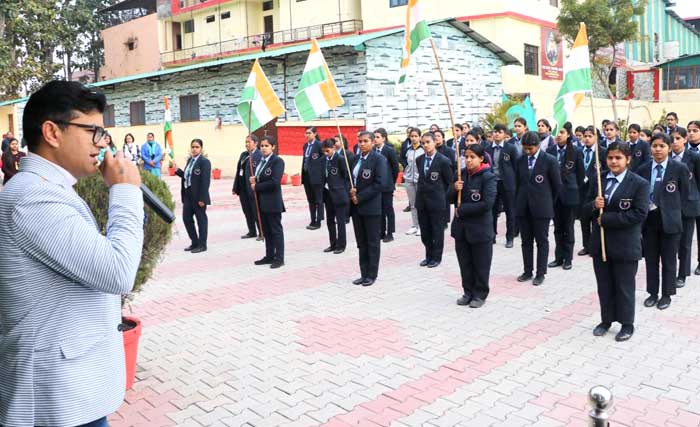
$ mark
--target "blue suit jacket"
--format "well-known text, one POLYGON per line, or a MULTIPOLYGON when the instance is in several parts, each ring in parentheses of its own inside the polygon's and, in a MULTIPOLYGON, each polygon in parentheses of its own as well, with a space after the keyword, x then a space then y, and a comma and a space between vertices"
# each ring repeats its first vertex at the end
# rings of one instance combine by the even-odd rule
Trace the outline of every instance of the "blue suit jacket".
POLYGON ((69 174, 43 158, 33 155, 23 158, 19 171, 0 194, 0 270, 0 424, 6 426, 74 426, 90 422, 114 412, 122 403, 125 387, 125 365, 122 333, 117 329, 121 322, 121 295, 131 292, 141 256, 144 216, 142 195, 138 187, 126 184, 111 186, 109 201, 109 220, 106 226, 107 237, 101 234, 89 208, 73 189, 69 174))

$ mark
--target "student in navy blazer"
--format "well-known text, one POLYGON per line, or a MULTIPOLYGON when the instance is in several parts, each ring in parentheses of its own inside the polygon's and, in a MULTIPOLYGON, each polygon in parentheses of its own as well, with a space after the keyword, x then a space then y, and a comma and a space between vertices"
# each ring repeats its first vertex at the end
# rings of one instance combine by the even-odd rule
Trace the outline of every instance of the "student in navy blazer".
POLYGON ((430 132, 425 132, 420 139, 425 153, 416 159, 416 168, 419 174, 416 192, 416 206, 422 242, 425 248, 425 258, 420 262, 420 266, 426 266, 430 268, 436 267, 441 263, 444 245, 445 213, 447 203, 446 192, 454 181, 450 160, 437 151, 434 134, 430 132))
POLYGON ((203 143, 201 139, 193 139, 191 143, 191 157, 188 161, 184 171, 180 169, 176 169, 176 175, 181 178, 181 195, 183 206, 183 222, 192 244, 184 250, 196 253, 207 251, 208 221, 206 213, 206 206, 211 204, 209 189, 211 177, 211 163, 202 153, 203 143), (196 218, 197 228, 195 228, 194 218, 196 218))
POLYGON ((554 213, 555 259, 547 265, 551 268, 562 266, 564 270, 571 270, 575 238, 574 226, 576 211, 580 205, 580 188, 584 184, 585 174, 583 159, 583 153, 574 147, 572 139, 572 134, 568 127, 562 127, 558 132, 556 139, 556 145, 547 149, 547 153, 556 158, 559 164, 559 169, 562 182, 562 188, 555 202, 554 213))
POLYGON ((262 259, 255 261, 256 265, 270 264, 270 268, 278 268, 284 265, 284 242, 283 229, 281 221, 281 215, 285 210, 282 196, 281 181, 285 165, 282 158, 274 154, 275 140, 271 135, 261 138, 260 147, 262 158, 255 170, 255 176, 250 178, 251 187, 258 195, 262 219, 263 232, 265 240, 266 254, 262 259))
POLYGON ((601 142, 601 144, 604 148, 614 142, 622 142, 619 136, 619 127, 616 122, 611 121, 607 121, 603 127, 604 135, 605 135, 601 142))
POLYGON ((601 312, 601 323, 594 328, 593 335, 602 336, 607 332, 613 322, 619 322, 622 326, 615 338, 618 342, 628 340, 634 332, 636 275, 639 261, 643 253, 641 240, 642 225, 647 216, 649 204, 649 185, 646 181, 628 169, 631 160, 629 147, 625 143, 615 142, 608 146, 606 164, 609 170, 601 176, 603 196, 598 197, 598 178, 594 176, 582 209, 589 211, 594 218, 589 248, 593 261, 601 312), (605 238, 606 262, 602 258, 601 234, 600 229, 601 223, 604 228, 605 238), (600 213, 601 207, 603 211, 602 217, 600 213))
POLYGON ((473 308, 479 308, 483 305, 489 293, 489 277, 493 251, 492 240, 495 235, 492 225, 493 218, 492 211, 497 195, 497 180, 489 165, 484 162, 485 155, 483 147, 477 144, 473 144, 465 151, 466 165, 461 174, 464 180, 455 182, 448 190, 447 195, 448 201, 455 204, 455 214, 451 228, 451 234, 455 241, 455 248, 459 264, 463 291, 463 296, 457 300, 457 305, 468 305, 473 308), (461 195, 460 205, 456 204, 458 191, 461 195))
POLYGON ((556 159, 539 148, 540 140, 538 134, 534 132, 527 132, 522 137, 523 154, 518 161, 517 167, 515 211, 521 234, 524 271, 517 279, 520 283, 533 279, 533 242, 537 241, 537 254, 536 275, 533 281, 533 285, 538 286, 543 283, 547 269, 547 259, 549 251, 549 243, 548 239, 549 223, 554 215, 554 204, 561 191, 562 185, 559 169, 559 165, 556 159))
POLYGON ((315 230, 320 228, 320 223, 324 219, 323 202, 323 167, 321 147, 316 128, 312 126, 306 128, 305 133, 306 141, 303 147, 302 156, 302 166, 301 177, 309 207, 310 217, 310 223, 306 228, 310 230, 315 230))
POLYGON ((350 189, 351 212, 356 240, 359 252, 359 261, 361 277, 353 281, 354 285, 372 286, 378 277, 378 269, 380 257, 380 227, 382 199, 381 194, 386 185, 388 171, 386 159, 372 149, 373 134, 368 131, 361 131, 358 135, 359 154, 351 165, 354 187, 350 189))
POLYGON ((507 132, 506 126, 502 124, 496 124, 494 127, 494 142, 486 147, 485 151, 493 160, 492 171, 495 175, 497 179, 497 197, 493 207, 493 222, 494 233, 497 234, 497 221, 502 207, 506 217, 506 247, 509 248, 513 247, 513 241, 516 234, 516 225, 514 209, 516 186, 516 172, 517 160, 519 156, 517 147, 513 144, 506 142, 507 132))
POLYGON ((646 272, 648 297, 643 304, 647 307, 657 306, 660 310, 668 308, 671 302, 671 296, 676 294, 676 275, 678 250, 683 229, 682 208, 688 197, 689 185, 689 172, 687 167, 681 162, 671 160, 669 156, 671 149, 671 138, 662 132, 653 136, 651 142, 652 160, 640 166, 636 173, 649 182, 650 188, 650 211, 643 228, 643 241, 646 272), (659 300, 659 261, 662 265, 661 296, 659 300))
POLYGON ((650 160, 651 156, 650 147, 648 143, 640 139, 641 127, 637 124, 631 124, 628 128, 628 136, 629 140, 628 142, 631 154, 631 161, 630 170, 634 171, 642 164, 650 160))
POLYGON ((692 243, 694 232, 696 218, 700 215, 700 156, 697 152, 691 151, 686 148, 687 142, 687 132, 685 128, 677 127, 679 128, 671 133, 672 143, 672 147, 671 159, 675 161, 680 161, 685 164, 689 171, 688 177, 689 181, 689 186, 687 199, 683 201, 682 212, 683 230, 680 242, 678 256, 679 260, 676 287, 681 288, 685 286, 686 277, 690 276, 691 272, 691 261, 692 243))
POLYGON ((257 148, 258 140, 256 136, 251 134, 246 139, 245 145, 246 151, 242 152, 238 161, 232 190, 232 194, 238 196, 246 221, 248 233, 241 236, 242 239, 253 238, 257 237, 256 230, 256 224, 258 223, 257 210, 254 197, 251 191, 249 191, 250 186, 249 183, 251 160, 254 162, 258 161, 261 156, 260 152, 257 148))
MULTIPOLYGON (((436 145, 436 151, 444 156, 450 160, 452 171, 453 177, 456 176, 457 169, 456 150, 448 146, 445 141, 445 133, 439 129, 432 133, 434 134, 436 145)), ((449 224, 451 217, 451 208, 449 203, 446 203, 444 212, 445 218, 445 224, 449 224)))
MULTIPOLYGON (((688 138, 687 150, 693 152, 700 154, 700 120, 688 122, 687 128, 688 138)), ((695 275, 700 275, 700 216, 696 217, 695 226, 697 235, 698 255, 698 264, 694 272, 695 275)))
POLYGON ((382 217, 380 225, 380 237, 386 243, 393 241, 393 233, 395 233, 395 214, 393 204, 393 197, 395 189, 395 185, 399 171, 399 162, 393 145, 388 140, 387 131, 383 128, 379 128, 374 131, 374 150, 386 158, 388 169, 388 178, 386 181, 386 186, 382 192, 382 217))
POLYGON ((592 225, 592 214, 590 210, 585 209, 583 205, 586 199, 591 186, 597 182, 596 157, 597 154, 602 176, 607 173, 606 153, 606 149, 597 144, 598 140, 596 130, 593 126, 589 126, 583 130, 582 142, 583 144, 582 154, 585 173, 584 183, 580 188, 579 192, 582 203, 578 215, 582 232, 582 243, 583 247, 578 253, 579 256, 589 255, 589 250, 592 225))
POLYGON ((344 252, 346 245, 346 221, 347 211, 349 204, 349 176, 348 165, 342 155, 336 151, 334 137, 323 141, 322 146, 324 157, 324 202, 326 209, 326 220, 329 236, 330 245, 323 251, 327 253, 330 252, 337 254, 344 252))

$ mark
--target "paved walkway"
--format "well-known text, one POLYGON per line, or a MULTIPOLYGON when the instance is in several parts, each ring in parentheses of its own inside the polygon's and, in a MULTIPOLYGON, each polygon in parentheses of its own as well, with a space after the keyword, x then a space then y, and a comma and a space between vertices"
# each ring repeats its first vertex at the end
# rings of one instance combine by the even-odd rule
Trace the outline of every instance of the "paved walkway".
POLYGON ((667 311, 644 308, 643 262, 638 280, 636 333, 629 342, 614 342, 617 325, 602 339, 590 333, 600 319, 590 258, 576 257, 573 270, 552 269, 541 288, 515 282, 522 268, 518 239, 514 249, 506 249, 500 235, 494 253, 490 296, 485 306, 477 310, 454 305, 460 295, 459 272, 452 239, 447 235, 444 262, 433 270, 417 266, 424 252, 419 237, 403 235, 409 224, 404 190, 396 192, 397 228, 396 241, 382 246, 379 280, 367 289, 349 283, 358 276, 357 251, 350 226, 348 250, 340 256, 321 252, 328 244, 325 226, 316 231, 307 231, 308 213, 302 187, 283 187, 287 213, 283 215, 286 246, 286 266, 275 271, 252 263, 264 255, 264 243, 239 238, 245 227, 238 201, 230 195, 231 180, 213 181, 209 251, 199 255, 182 251, 189 243, 180 219, 173 240, 152 281, 137 298, 132 311, 144 321, 136 383, 127 393, 124 405, 111 418, 111 426, 455 426, 582 426, 587 421, 586 393, 593 385, 608 385, 614 394, 613 426, 700 426, 700 277, 690 279, 667 311))

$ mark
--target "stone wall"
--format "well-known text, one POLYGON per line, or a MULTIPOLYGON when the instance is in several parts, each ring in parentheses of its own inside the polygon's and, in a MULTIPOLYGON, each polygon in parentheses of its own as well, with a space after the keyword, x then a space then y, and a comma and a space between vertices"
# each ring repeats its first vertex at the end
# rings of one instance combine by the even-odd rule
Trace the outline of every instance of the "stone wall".
MULTIPOLYGON (((403 31, 393 35, 369 41, 366 48, 367 79, 366 83, 367 123, 368 128, 384 127, 391 133, 403 133, 407 126, 416 126, 426 130, 433 122, 443 128, 450 129, 450 119, 442 85, 429 41, 425 41, 413 55, 406 83, 396 86, 403 41, 403 31)), ((501 68, 503 63, 497 56, 449 24, 445 23, 431 26, 446 82, 455 121, 476 123, 485 114, 491 110, 492 105, 500 101, 502 89, 501 68)))

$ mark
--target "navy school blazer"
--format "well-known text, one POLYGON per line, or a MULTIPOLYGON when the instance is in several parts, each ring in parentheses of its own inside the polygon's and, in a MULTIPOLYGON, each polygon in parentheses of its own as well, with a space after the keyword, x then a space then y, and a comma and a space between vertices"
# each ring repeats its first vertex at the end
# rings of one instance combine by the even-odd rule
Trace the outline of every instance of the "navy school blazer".
MULTIPOLYGON (((315 185, 322 185, 323 181, 323 163, 320 159, 324 157, 321 148, 321 144, 319 140, 314 140, 311 144, 313 145, 308 160, 307 158, 308 166, 308 174, 309 182, 306 184, 315 185)), ((303 179, 304 175, 303 170, 304 157, 309 143, 308 141, 303 145, 302 156, 302 160, 301 173, 303 182, 306 183, 303 179)))
MULTIPOLYGON (((190 182, 189 195, 185 190, 185 172, 181 169, 176 169, 176 175, 181 178, 181 199, 184 201, 187 197, 194 205, 202 200, 207 206, 211 204, 209 191, 211 176, 211 163, 207 158, 200 154, 193 168, 190 182)), ((193 161, 191 157, 187 162, 187 166, 193 161)), ((185 170, 188 169, 186 165, 185 170)))
POLYGON ((684 218, 694 218, 700 215, 700 154, 686 149, 684 149, 682 161, 689 170, 688 178, 689 182, 688 196, 683 205, 682 212, 684 218))
POLYGON ((516 216, 525 216, 529 213, 530 217, 541 219, 551 219, 554 215, 554 203, 561 191, 562 185, 559 169, 559 164, 555 157, 540 150, 531 174, 528 168, 528 156, 524 153, 519 159, 517 165, 516 216))
MULTIPOLYGON (((681 233, 683 229, 682 222, 682 209, 684 202, 688 199, 689 181, 689 171, 683 162, 674 161, 669 157, 659 193, 655 195, 655 203, 660 211, 663 229, 664 233, 672 234, 681 233)), ((637 174, 646 180, 649 187, 652 177, 651 171, 653 159, 640 166, 637 170, 637 174)))
POLYGON ((282 158, 274 154, 272 154, 260 173, 257 180, 255 190, 258 194, 258 198, 261 212, 268 213, 281 213, 285 211, 282 195, 281 184, 281 179, 284 172, 285 165, 282 158))
MULTIPOLYGON (((583 158, 583 153, 574 147, 574 159, 568 161, 564 159, 560 164, 560 174, 562 182, 562 189, 558 196, 558 200, 565 206, 570 207, 579 207, 581 202, 580 193, 580 189, 584 182, 586 177, 586 173, 583 158)), ((558 145, 547 148, 547 153, 557 159, 558 145)))
MULTIPOLYGON (((649 183, 639 176, 628 169, 625 177, 606 204, 601 219, 605 234, 606 246, 606 255, 609 260, 630 261, 637 261, 642 258, 642 226, 647 216, 649 204, 649 183)), ((589 190, 582 208, 594 218, 589 249, 590 256, 602 256, 600 230, 597 220, 600 211, 594 208, 594 201, 598 194, 598 179, 594 176, 594 180, 590 182, 589 190)), ((604 182, 602 186, 604 192, 607 185, 607 173, 600 176, 604 182)))
POLYGON ((335 153, 329 162, 326 156, 323 157, 324 167, 324 185, 328 190, 323 194, 329 197, 332 204, 338 206, 350 204, 349 193, 350 186, 348 177, 350 176, 346 162, 342 155, 335 153))
POLYGON ((631 161, 629 169, 633 171, 637 169, 641 164, 645 163, 651 159, 650 144, 640 139, 635 143, 634 147, 628 142, 630 146, 631 152, 631 161))
POLYGON ((427 175, 424 169, 426 154, 420 155, 416 160, 416 165, 419 175, 416 191, 416 197, 415 206, 417 209, 433 211, 444 211, 447 207, 447 202, 446 193, 448 189, 454 181, 452 165, 450 160, 436 150, 433 156, 427 175))
POLYGON ((352 212, 356 213, 363 216, 381 215, 381 194, 386 185, 385 180, 388 179, 387 164, 386 159, 381 155, 372 150, 367 155, 366 159, 362 160, 362 156, 358 155, 354 160, 351 166, 350 172, 353 177, 355 168, 360 161, 363 161, 358 171, 357 178, 355 185, 358 202, 358 206, 351 203, 352 212))
MULTIPOLYGON (((495 236, 493 228, 493 217, 492 210, 496 200, 497 192, 497 178, 490 167, 470 176, 464 167, 461 172, 464 182, 463 188, 461 192, 461 203, 455 214, 451 227, 451 236, 457 240, 465 240, 469 243, 491 242, 495 236)), ((448 201, 456 204, 457 194, 454 185, 450 185, 447 194, 448 201)))
MULTIPOLYGON (((499 168, 500 178, 503 183, 504 191, 515 192, 516 190, 516 173, 517 161, 519 156, 517 147, 513 144, 504 141, 499 158, 499 168)), ((484 148, 489 155, 491 159, 495 159, 493 145, 491 144, 484 148)))

